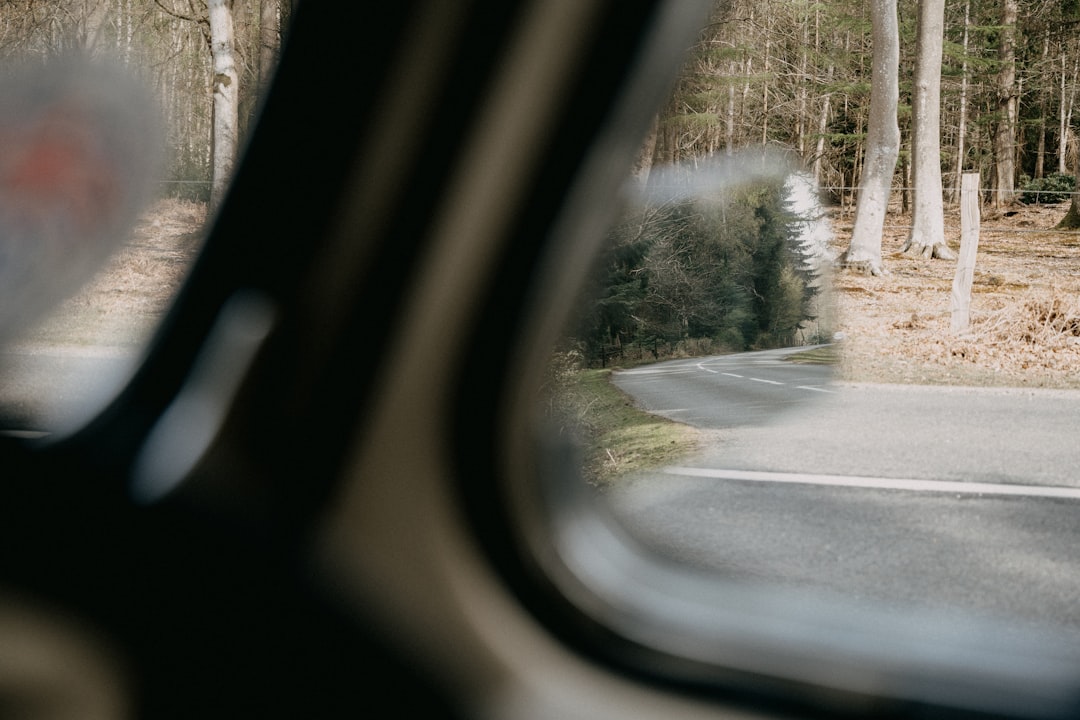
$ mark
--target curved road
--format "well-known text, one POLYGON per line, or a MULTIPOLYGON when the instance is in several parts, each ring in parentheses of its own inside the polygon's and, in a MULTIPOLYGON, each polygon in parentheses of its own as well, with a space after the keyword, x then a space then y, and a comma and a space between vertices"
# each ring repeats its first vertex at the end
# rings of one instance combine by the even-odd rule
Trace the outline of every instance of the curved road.
POLYGON ((1005 633, 1033 622, 1080 638, 1080 441, 1080 391, 829 384, 827 368, 786 362, 783 350, 662 363, 613 374, 613 381, 646 410, 708 430, 709 448, 675 466, 630 479, 606 493, 617 515, 641 540, 670 558, 726 576, 839 593, 854 600, 990 615, 1005 633))
POLYGON ((714 429, 762 424, 783 411, 814 399, 815 395, 833 392, 828 386, 831 374, 828 366, 792 363, 784 358, 808 348, 794 348, 666 362, 615 373, 614 383, 650 412, 698 427, 714 429))

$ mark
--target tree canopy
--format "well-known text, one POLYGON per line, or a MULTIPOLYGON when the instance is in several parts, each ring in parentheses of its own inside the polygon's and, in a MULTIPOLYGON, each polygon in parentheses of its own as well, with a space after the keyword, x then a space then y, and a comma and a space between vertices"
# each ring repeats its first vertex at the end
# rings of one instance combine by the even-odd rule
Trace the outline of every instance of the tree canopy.
POLYGON ((765 172, 744 172, 754 160, 743 159, 704 163, 695 168, 677 166, 654 170, 638 199, 609 234, 606 249, 582 307, 587 308, 574 335, 591 359, 633 343, 646 347, 671 346, 690 339, 708 339, 719 350, 735 351, 787 346, 816 339, 824 331, 816 325, 819 273, 823 271, 821 246, 808 239, 808 223, 814 223, 813 208, 803 206, 788 174, 777 165, 765 172))

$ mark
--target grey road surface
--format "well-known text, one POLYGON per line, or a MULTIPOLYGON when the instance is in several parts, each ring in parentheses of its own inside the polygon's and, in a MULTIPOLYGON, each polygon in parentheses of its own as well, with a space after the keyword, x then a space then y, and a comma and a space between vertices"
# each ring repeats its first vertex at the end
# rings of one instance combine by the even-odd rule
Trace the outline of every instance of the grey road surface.
POLYGON ((136 349, 124 348, 69 346, 17 346, 4 349, 0 354, 0 432, 49 431, 65 430, 86 419, 110 399, 130 373, 139 355, 136 349))
POLYGON ((814 400, 817 395, 828 392, 830 369, 823 365, 789 363, 785 358, 806 348, 786 349, 665 362, 615 373, 613 379, 616 385, 635 398, 642 407, 655 414, 702 428, 723 428, 762 424, 784 411, 814 400))
POLYGON ((708 430, 709 448, 671 467, 628 479, 606 494, 617 514, 639 539, 670 558, 724 575, 837 592, 856 600, 1000 616, 1002 628, 1034 621, 1080 635, 1080 392, 1021 389, 991 389, 829 384, 822 368, 784 362, 779 352, 662 363, 616 374, 613 381, 646 409, 708 430))

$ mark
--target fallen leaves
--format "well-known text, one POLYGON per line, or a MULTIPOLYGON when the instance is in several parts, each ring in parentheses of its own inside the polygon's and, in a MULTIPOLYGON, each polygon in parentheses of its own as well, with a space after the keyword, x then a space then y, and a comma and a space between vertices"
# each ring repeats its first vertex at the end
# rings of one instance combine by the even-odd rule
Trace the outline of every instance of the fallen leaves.
MULTIPOLYGON (((837 272, 836 295, 839 331, 843 334, 838 375, 847 381, 928 384, 1003 385, 1042 387, 1080 387, 1080 245, 1076 234, 1051 230, 1068 208, 1065 203, 1059 208, 1023 208, 1014 216, 998 218, 984 225, 977 261, 970 326, 963 334, 950 332, 950 292, 956 263, 890 253, 906 241, 905 217, 891 216, 882 247, 891 272, 881 277, 843 271, 837 272)), ((954 238, 959 236, 958 219, 950 230, 954 238)), ((842 247, 847 240, 838 234, 837 247, 842 247)))

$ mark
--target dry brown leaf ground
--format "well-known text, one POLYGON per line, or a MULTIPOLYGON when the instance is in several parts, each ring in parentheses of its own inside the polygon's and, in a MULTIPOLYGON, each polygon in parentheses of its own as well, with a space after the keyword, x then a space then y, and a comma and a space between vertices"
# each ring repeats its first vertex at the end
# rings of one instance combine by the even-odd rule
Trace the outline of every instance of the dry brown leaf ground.
POLYGON ((127 348, 140 345, 153 328, 177 290, 202 243, 207 213, 205 204, 173 199, 164 199, 155 203, 139 218, 129 240, 91 283, 65 302, 50 319, 26 338, 24 344, 33 345, 127 348))
MULTIPOLYGON (((835 279, 838 328, 842 334, 839 374, 841 380, 864 382, 1080 388, 1080 233, 1052 229, 1067 212, 1068 203, 1051 206, 1012 206, 1004 212, 983 211, 971 306, 971 326, 962 334, 951 333, 950 297, 957 262, 914 258, 898 253, 907 236, 910 215, 889 214, 883 238, 883 251, 888 275, 873 277, 846 270, 837 271, 835 279)), ((833 215, 836 249, 846 248, 854 218, 837 213, 833 215)), ((960 246, 959 208, 946 209, 947 242, 955 249, 960 246)))

